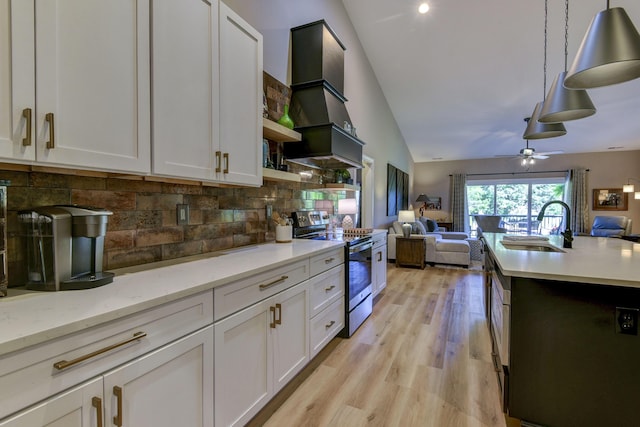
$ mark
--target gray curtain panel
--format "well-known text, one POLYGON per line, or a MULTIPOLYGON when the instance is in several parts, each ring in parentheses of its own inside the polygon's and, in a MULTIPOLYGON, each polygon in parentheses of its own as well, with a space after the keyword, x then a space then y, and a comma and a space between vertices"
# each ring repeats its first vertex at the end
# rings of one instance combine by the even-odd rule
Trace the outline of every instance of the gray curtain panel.
POLYGON ((451 210, 453 227, 453 231, 464 232, 468 232, 469 228, 468 220, 468 207, 466 201, 466 184, 467 178, 465 174, 452 174, 451 197, 451 210))
POLYGON ((590 225, 589 216, 589 209, 587 197, 588 192, 587 187, 587 170, 583 168, 576 168, 568 171, 567 177, 568 189, 565 202, 571 207, 571 221, 572 231, 576 234, 587 234, 587 229, 590 225))

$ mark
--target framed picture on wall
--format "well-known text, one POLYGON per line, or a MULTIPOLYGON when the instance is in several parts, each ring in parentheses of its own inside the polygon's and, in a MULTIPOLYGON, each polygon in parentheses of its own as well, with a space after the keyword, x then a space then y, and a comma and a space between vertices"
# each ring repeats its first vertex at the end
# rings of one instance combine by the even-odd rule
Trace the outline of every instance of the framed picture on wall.
POLYGON ((387 204, 387 216, 394 216, 398 214, 399 210, 404 210, 408 209, 408 200, 409 178, 408 174, 388 163, 387 168, 387 193, 388 197, 387 204))
POLYGON ((593 210, 608 211, 624 211, 628 210, 628 193, 624 193, 621 188, 616 188, 614 189, 593 189, 593 210))

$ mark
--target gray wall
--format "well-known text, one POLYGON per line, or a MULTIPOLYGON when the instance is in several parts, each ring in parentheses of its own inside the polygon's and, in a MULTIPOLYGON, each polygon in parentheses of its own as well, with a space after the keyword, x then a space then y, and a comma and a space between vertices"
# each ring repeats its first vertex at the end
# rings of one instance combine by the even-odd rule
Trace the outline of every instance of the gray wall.
POLYGON ((343 5, 340 0, 307 0, 301 1, 279 0, 224 0, 226 4, 262 33, 264 38, 264 70, 283 83, 290 85, 290 28, 323 19, 336 33, 341 42, 346 46, 345 59, 345 96, 348 100, 346 106, 353 123, 357 128, 359 138, 365 142, 364 154, 375 160, 375 176, 374 227, 384 227, 396 217, 386 217, 386 164, 390 163, 413 176, 413 161, 395 120, 343 5))
MULTIPOLYGON (((595 188, 620 188, 627 183, 628 178, 640 178, 640 151, 616 151, 610 152, 554 155, 545 160, 540 160, 528 170, 537 172, 563 170, 580 167, 591 170, 588 174, 589 206, 592 206, 591 190, 595 188)), ((418 193, 425 193, 431 196, 439 196, 443 198, 442 215, 446 215, 450 209, 450 174, 457 173, 477 174, 481 173, 519 173, 514 176, 523 177, 520 173, 526 170, 519 163, 517 159, 507 158, 493 158, 488 159, 442 162, 415 163, 414 185, 410 200, 416 200, 418 193)), ((594 215, 624 215, 633 218, 633 229, 635 233, 640 232, 640 200, 636 200, 629 194, 629 211, 596 211, 590 210, 589 215, 591 222, 594 215)), ((640 182, 631 181, 640 192, 640 182)), ((509 176, 499 176, 504 179, 509 176)))

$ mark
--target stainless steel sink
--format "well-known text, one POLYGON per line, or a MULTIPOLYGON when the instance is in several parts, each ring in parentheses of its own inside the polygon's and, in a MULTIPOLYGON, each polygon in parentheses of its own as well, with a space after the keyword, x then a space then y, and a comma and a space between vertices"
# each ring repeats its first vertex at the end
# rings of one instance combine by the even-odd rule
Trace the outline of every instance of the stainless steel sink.
POLYGON ((548 243, 534 242, 519 241, 509 242, 503 240, 501 243, 506 249, 515 250, 533 251, 542 252, 554 252, 565 253, 565 251, 559 248, 548 243))

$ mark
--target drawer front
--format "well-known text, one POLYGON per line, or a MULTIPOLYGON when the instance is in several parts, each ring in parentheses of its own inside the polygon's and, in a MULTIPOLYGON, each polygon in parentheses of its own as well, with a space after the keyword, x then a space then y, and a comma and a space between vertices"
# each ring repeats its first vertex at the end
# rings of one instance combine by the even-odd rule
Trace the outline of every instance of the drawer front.
POLYGON ((87 329, 17 352, 0 357, 0 419, 40 400, 67 389, 201 328, 213 323, 213 301, 212 290, 200 294, 188 297, 87 329), (138 338, 133 334, 141 333, 147 334, 138 338))
POLYGON ((344 302, 344 298, 340 298, 315 317, 311 319, 310 326, 310 357, 312 358, 334 338, 344 327, 345 307, 344 302))
POLYGON ((324 309, 336 299, 343 297, 344 293, 345 271, 344 264, 320 274, 310 279, 310 290, 309 311, 311 318, 324 309))
POLYGON ((309 269, 308 260, 304 260, 255 275, 229 284, 214 288, 214 317, 216 321, 256 303, 309 278, 309 269))
POLYGON ((314 276, 344 263, 345 256, 344 252, 344 248, 340 248, 330 252, 326 252, 322 254, 311 257, 310 268, 310 276, 314 276))
POLYGON ((376 248, 385 245, 387 242, 387 234, 385 233, 377 233, 373 235, 373 247, 376 248))

